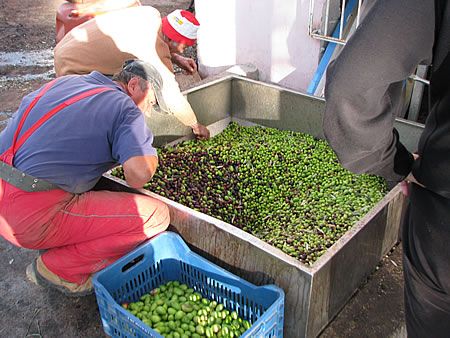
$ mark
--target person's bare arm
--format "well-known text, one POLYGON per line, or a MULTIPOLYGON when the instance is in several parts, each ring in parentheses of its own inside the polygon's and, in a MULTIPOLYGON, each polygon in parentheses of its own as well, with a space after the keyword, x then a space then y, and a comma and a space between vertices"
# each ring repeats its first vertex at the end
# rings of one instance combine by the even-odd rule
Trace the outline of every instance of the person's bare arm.
POLYGON ((164 91, 163 92, 164 100, 169 108, 171 113, 183 124, 190 127, 198 138, 204 139, 209 137, 209 131, 202 125, 198 122, 195 114, 191 106, 181 91, 178 83, 173 72, 170 71, 165 65, 155 51, 149 51, 147 56, 143 55, 138 56, 140 59, 150 63, 156 68, 161 75, 163 82, 164 91))
POLYGON ((125 161, 123 165, 124 175, 127 183, 130 187, 135 188, 143 188, 144 184, 151 180, 156 170, 158 163, 158 158, 155 156, 134 156, 125 161))
POLYGON ((195 61, 191 58, 185 57, 181 55, 176 53, 171 53, 172 58, 172 62, 176 64, 181 68, 185 71, 184 72, 191 75, 197 72, 197 65, 195 61))

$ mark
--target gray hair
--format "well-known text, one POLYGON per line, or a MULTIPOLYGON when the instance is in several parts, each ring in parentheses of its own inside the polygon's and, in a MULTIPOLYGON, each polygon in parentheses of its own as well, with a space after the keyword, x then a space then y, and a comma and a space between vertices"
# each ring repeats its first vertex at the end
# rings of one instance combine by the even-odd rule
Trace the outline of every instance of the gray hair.
POLYGON ((113 75, 112 79, 113 81, 117 81, 127 85, 130 80, 134 77, 137 77, 139 80, 138 84, 139 84, 140 89, 144 91, 148 88, 148 81, 147 81, 141 77, 133 73, 123 69, 113 75))

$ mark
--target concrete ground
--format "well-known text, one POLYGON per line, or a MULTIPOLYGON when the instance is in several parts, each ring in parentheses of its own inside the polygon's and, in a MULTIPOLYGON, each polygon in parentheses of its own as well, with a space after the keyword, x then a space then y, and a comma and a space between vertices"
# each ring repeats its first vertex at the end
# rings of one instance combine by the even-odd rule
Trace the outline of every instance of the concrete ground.
MULTIPOLYGON (((80 298, 68 298, 55 291, 39 287, 29 282, 25 276, 25 267, 39 254, 35 251, 17 248, 0 237, 0 337, 105 337, 98 311, 95 296, 80 298)), ((0 51, 0 131, 4 128, 8 120, 17 108, 22 97, 54 76, 52 61, 52 50, 54 43, 54 26, 56 9, 62 1, 58 0, 1 0, 0 5, 0 39, 2 47, 0 51)), ((385 257, 333 321, 322 331, 321 338, 338 337, 406 337, 403 316, 403 289, 401 259, 401 247, 397 246, 385 257)), ((143 0, 143 4, 156 6, 164 15, 176 8, 188 8, 190 0, 143 0)), ((177 78, 184 89, 194 85, 199 79, 178 74, 177 78)))

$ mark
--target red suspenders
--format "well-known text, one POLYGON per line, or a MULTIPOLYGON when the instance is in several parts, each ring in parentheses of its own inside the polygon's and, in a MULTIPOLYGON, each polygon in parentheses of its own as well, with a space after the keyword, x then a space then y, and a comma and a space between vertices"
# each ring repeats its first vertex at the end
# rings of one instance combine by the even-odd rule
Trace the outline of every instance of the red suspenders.
MULTIPOLYGON (((24 143, 38 128, 61 110, 83 99, 106 91, 113 90, 113 88, 107 87, 100 87, 85 91, 69 99, 55 107, 46 113, 19 138, 18 137, 25 121, 31 111, 40 99, 57 81, 57 78, 46 84, 25 110, 20 120, 14 135, 11 147, 4 152, 0 157, 0 162, 3 162, 2 167, 3 173, 0 172, 0 178, 4 179, 5 173, 9 170, 9 176, 17 175, 18 170, 12 167, 14 157, 17 151, 24 143)), ((21 176, 25 175, 27 175, 21 172, 21 176)), ((35 182, 38 180, 33 178, 35 182)), ((18 188, 22 188, 19 185, 18 188)), ((35 188, 33 191, 37 191, 35 188)))

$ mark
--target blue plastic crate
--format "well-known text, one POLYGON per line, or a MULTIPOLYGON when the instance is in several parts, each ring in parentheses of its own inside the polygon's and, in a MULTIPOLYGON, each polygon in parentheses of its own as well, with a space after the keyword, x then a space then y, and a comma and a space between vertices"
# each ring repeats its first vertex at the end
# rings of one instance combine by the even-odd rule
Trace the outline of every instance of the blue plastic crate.
POLYGON ((237 312, 241 318, 248 320, 253 325, 240 337, 283 337, 284 303, 284 291, 275 285, 270 285, 258 287, 217 266, 190 250, 180 236, 172 232, 163 232, 140 246, 108 267, 95 274, 93 282, 104 329, 107 334, 113 337, 163 337, 119 305, 125 302, 135 302, 142 296, 162 284, 175 280, 188 285, 204 297, 222 303, 228 310, 237 312))

